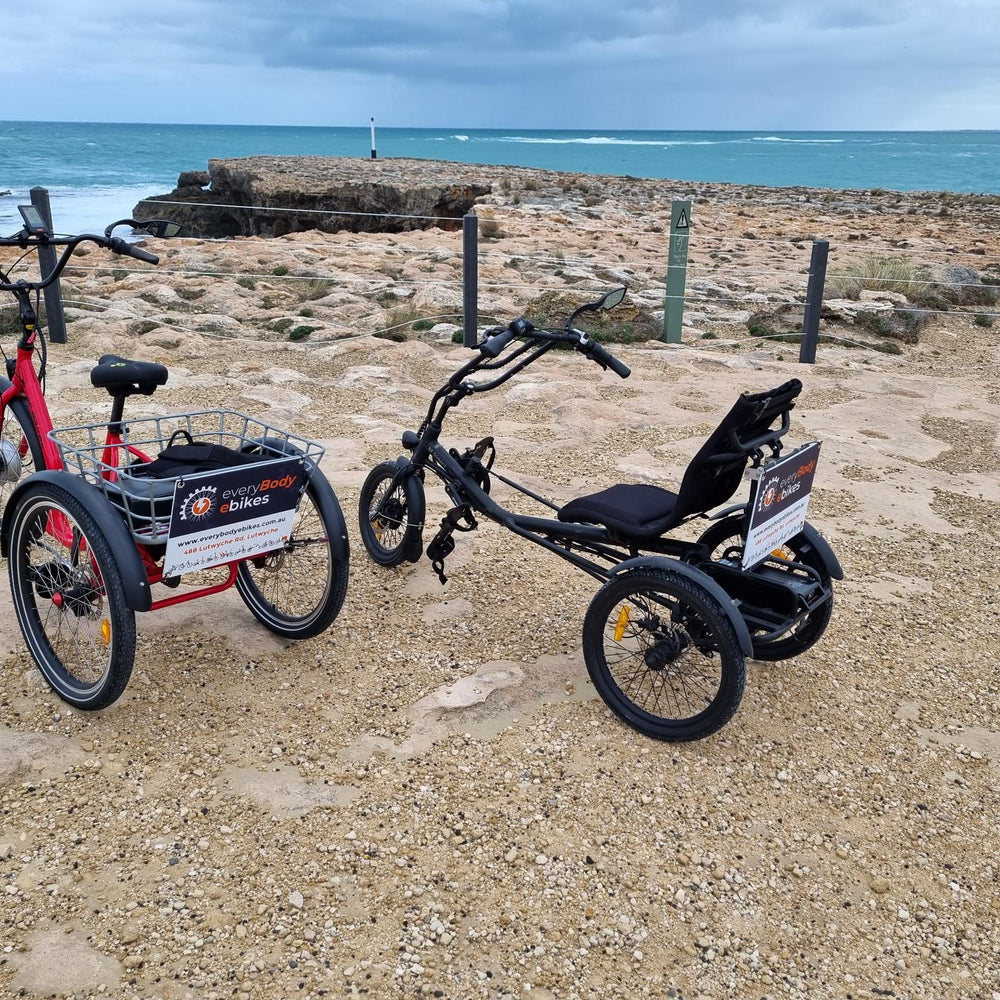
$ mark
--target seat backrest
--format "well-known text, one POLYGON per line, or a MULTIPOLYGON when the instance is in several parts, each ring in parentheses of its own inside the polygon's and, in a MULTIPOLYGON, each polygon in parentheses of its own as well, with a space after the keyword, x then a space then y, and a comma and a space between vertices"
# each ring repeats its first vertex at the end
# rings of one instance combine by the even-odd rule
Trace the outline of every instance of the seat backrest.
POLYGON ((778 441, 788 428, 788 416, 803 385, 795 378, 774 389, 756 394, 743 394, 698 451, 685 471, 679 491, 675 512, 678 521, 691 515, 706 512, 725 503, 737 490, 749 460, 753 453, 778 441))

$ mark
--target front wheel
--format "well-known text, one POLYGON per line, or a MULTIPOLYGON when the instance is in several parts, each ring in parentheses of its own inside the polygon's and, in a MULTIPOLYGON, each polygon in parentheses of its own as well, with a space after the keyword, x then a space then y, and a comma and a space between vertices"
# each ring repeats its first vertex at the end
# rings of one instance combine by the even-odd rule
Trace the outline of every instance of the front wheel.
POLYGON ((49 685, 65 701, 80 709, 100 709, 113 703, 125 689, 133 667, 136 637, 135 616, 127 601, 122 576, 108 540, 82 503, 69 493, 48 483, 40 482, 26 488, 11 516, 8 567, 11 593, 18 622, 32 656, 49 685))
POLYGON ((383 462, 371 470, 362 487, 359 500, 359 523, 362 540, 370 556, 377 564, 388 567, 396 566, 405 561, 416 561, 420 556, 422 548, 422 533, 425 505, 422 484, 416 475, 409 475, 394 486, 393 482, 399 470, 395 462, 383 462))
MULTIPOLYGON (((801 563, 816 571, 829 595, 826 601, 797 621, 783 633, 768 639, 761 638, 761 633, 751 630, 753 657, 758 660, 774 662, 795 657, 811 647, 821 638, 830 622, 833 611, 832 581, 822 560, 808 542, 806 536, 800 533, 774 550, 773 555, 787 561, 801 563)), ((738 561, 742 559, 744 515, 737 514, 715 521, 697 541, 707 546, 712 560, 728 557, 738 561)))
POLYGON ((339 504, 327 481, 317 469, 313 469, 303 492, 288 539, 281 549, 241 562, 237 568, 236 588, 248 609, 269 630, 292 639, 304 639, 316 636, 328 628, 340 611, 346 595, 349 571, 347 558, 338 558, 339 537, 344 527, 339 504))
POLYGON ((706 737, 723 727, 735 713, 742 697, 746 677, 745 662, 738 636, 721 603, 698 583, 670 570, 636 569, 611 578, 596 594, 583 621, 583 649, 588 671, 598 693, 613 712, 642 733, 661 740, 687 741, 706 737))

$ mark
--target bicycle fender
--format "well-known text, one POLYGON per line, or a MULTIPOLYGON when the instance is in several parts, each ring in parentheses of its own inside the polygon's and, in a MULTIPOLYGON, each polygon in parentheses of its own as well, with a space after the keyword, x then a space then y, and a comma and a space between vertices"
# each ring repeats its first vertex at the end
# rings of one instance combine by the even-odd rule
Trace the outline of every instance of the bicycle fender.
POLYGON ((830 545, 814 526, 807 521, 800 532, 814 549, 824 568, 831 578, 841 581, 844 577, 844 573, 839 561, 830 545))
POLYGON ((329 482, 320 470, 314 466, 309 471, 309 482, 314 488, 316 501, 320 508, 320 513, 324 522, 333 526, 333 533, 330 539, 331 549, 335 560, 347 564, 349 560, 349 542, 345 520, 341 506, 335 493, 329 482))
MULTIPOLYGON (((149 611, 152 603, 151 590, 145 569, 133 538, 122 518, 97 487, 64 470, 43 470, 30 475, 14 490, 7 504, 7 511, 15 510, 24 492, 34 483, 46 482, 68 493, 85 508, 109 543, 121 574, 127 603, 132 610, 139 612, 149 611)), ((9 556, 9 538, 11 518, 5 515, 0 526, 0 552, 5 558, 9 556)))
POLYGON ((649 569, 664 570, 684 577, 700 586, 718 601, 733 627, 745 656, 752 656, 752 642, 748 628, 734 601, 717 582, 698 569, 685 563, 662 556, 640 556, 626 560, 612 568, 609 574, 609 579, 628 571, 649 569))
POLYGON ((257 439, 257 443, 269 449, 291 456, 302 457, 308 479, 316 487, 316 498, 321 508, 321 514, 326 521, 335 526, 335 535, 330 539, 332 551, 335 559, 345 563, 349 561, 349 543, 345 521, 339 501, 328 481, 316 464, 308 458, 303 450, 293 443, 277 437, 263 437, 257 439))

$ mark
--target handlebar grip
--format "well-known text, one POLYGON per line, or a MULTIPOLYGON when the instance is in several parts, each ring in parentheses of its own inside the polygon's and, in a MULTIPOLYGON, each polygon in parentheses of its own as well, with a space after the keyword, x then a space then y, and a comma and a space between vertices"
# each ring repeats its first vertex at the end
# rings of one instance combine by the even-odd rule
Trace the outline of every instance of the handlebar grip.
POLYGON ((592 346, 588 352, 589 357, 604 368, 609 368, 623 379, 629 377, 631 373, 631 369, 597 342, 592 342, 592 346))
POLYGON ((109 249, 118 254, 130 256, 143 261, 154 264, 159 264, 159 257, 125 241, 125 240, 119 237, 113 237, 106 242, 109 249))
POLYGON ((159 264, 159 257, 140 248, 133 245, 129 245, 127 253, 134 258, 153 264, 159 264))
POLYGON ((514 331, 507 327, 499 333, 489 338, 481 345, 480 349, 482 353, 495 359, 511 341, 514 337, 514 331))

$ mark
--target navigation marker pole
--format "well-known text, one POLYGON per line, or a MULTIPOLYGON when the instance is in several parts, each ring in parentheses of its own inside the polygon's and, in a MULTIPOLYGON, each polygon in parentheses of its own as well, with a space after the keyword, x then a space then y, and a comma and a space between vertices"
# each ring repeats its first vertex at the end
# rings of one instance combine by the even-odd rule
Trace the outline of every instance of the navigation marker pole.
POLYGON ((370 121, 371 139, 371 159, 377 159, 374 117, 371 117, 370 121))

